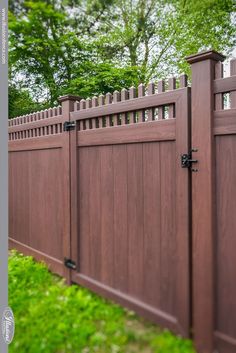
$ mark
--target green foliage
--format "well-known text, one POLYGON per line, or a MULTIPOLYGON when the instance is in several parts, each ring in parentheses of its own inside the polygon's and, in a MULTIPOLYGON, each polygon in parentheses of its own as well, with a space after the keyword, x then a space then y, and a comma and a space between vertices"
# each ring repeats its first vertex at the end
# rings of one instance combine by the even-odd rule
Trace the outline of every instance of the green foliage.
POLYGON ((73 93, 78 94, 85 98, 98 94, 134 85, 140 82, 146 83, 151 80, 158 79, 184 72, 189 73, 189 66, 185 60, 185 56, 204 50, 213 48, 227 55, 231 52, 236 43, 235 28, 235 0, 100 0, 22 0, 18 1, 10 0, 9 5, 10 10, 9 17, 9 44, 10 81, 15 84, 17 88, 23 86, 29 89, 34 100, 43 97, 48 104, 54 105, 61 94, 73 93))
POLYGON ((18 88, 14 85, 10 85, 8 89, 9 101, 9 117, 10 119, 14 117, 24 115, 33 112, 42 110, 47 108, 50 106, 47 104, 39 103, 34 100, 33 99, 30 95, 28 91, 28 90, 18 88))
POLYGON ((84 65, 81 70, 78 74, 76 78, 72 79, 68 88, 64 88, 63 91, 69 93, 74 94, 78 94, 81 98, 85 98, 118 90, 131 87, 132 85, 137 86, 142 80, 142 73, 138 67, 132 67, 118 68, 113 65, 109 63, 103 63, 98 65, 90 63, 87 63, 87 66, 84 65))
POLYGON ((136 352, 157 353, 194 353, 191 342, 175 336, 167 331, 162 332, 156 327, 137 318, 135 314, 94 294, 87 290, 76 285, 68 287, 64 284, 63 280, 51 274, 43 263, 35 263, 31 257, 26 257, 12 250, 9 260, 9 304, 14 310, 16 326, 15 338, 9 348, 9 353, 91 353, 95 352, 102 353, 132 353, 136 352))

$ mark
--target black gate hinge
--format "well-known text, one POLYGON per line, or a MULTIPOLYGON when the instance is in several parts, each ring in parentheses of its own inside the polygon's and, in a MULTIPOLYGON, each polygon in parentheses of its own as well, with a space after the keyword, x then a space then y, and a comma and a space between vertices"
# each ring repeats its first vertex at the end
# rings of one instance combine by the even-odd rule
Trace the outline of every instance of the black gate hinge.
POLYGON ((66 121, 65 123, 64 121, 63 130, 65 131, 69 131, 74 129, 76 125, 74 121, 66 121))
POLYGON ((192 159, 192 152, 196 152, 199 150, 195 149, 192 149, 189 153, 185 154, 182 154, 181 157, 181 167, 184 168, 190 168, 191 170, 191 171, 195 172, 199 171, 197 169, 193 169, 192 166, 193 163, 198 163, 198 160, 194 159, 192 159))
POLYGON ((64 264, 67 268, 71 269, 76 270, 76 264, 73 260, 66 258, 64 260, 64 264))

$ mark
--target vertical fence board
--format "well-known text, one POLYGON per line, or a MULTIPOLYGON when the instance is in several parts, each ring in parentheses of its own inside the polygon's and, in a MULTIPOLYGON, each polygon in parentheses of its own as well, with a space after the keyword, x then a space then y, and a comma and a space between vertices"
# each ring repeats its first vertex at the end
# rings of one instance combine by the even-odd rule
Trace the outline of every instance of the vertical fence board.
POLYGON ((101 281, 107 285, 112 286, 114 281, 115 281, 114 276, 114 234, 114 202, 113 179, 114 178, 113 171, 113 146, 99 146, 100 153, 101 165, 101 195, 102 195, 100 204, 101 210, 101 276, 101 281))
MULTIPOLYGON (((232 59, 230 62, 230 75, 232 76, 236 75, 236 59, 232 59)), ((236 91, 230 93, 230 102, 231 106, 229 107, 233 108, 236 108, 236 91)))
POLYGON ((127 170, 127 146, 123 145, 118 146, 113 146, 114 186, 114 270, 115 288, 126 293, 128 289, 128 238, 127 234, 129 217, 128 212, 128 193, 127 170))
POLYGON ((90 266, 91 276, 97 280, 101 280, 101 224, 101 168, 101 156, 99 146, 89 150, 89 159, 90 163, 89 178, 89 183, 90 187, 89 194, 89 227, 90 231, 89 235, 90 241, 90 266))
POLYGON ((134 145, 127 145, 128 163, 128 213, 129 217, 128 228, 128 236, 129 240, 128 247, 128 287, 128 293, 136 297, 142 298, 143 293, 143 280, 144 276, 143 269, 143 202, 142 196, 143 192, 142 157, 142 144, 134 145), (134 203, 132 200, 138 200, 134 203))
MULTIPOLYGON (((215 108, 216 110, 220 110, 223 109, 223 97, 222 93, 220 93, 215 95, 215 108)), ((217 62, 215 66, 215 77, 216 79, 224 77, 223 76, 223 64, 221 62, 217 62)))
POLYGON ((143 204, 144 210, 144 261, 145 265, 144 288, 150 288, 145 294, 145 297, 148 303, 156 307, 160 307, 161 301, 161 295, 160 291, 161 285, 161 213, 162 203, 160 195, 161 195, 161 185, 160 172, 161 168, 160 149, 160 143, 154 143, 143 144, 143 176, 144 198, 143 204))
MULTIPOLYGON (((90 188, 90 177, 89 173, 91 168, 87 162, 89 159, 89 148, 80 148, 78 153, 79 153, 78 160, 79 158, 78 168, 77 172, 79 176, 79 201, 78 210, 80 222, 79 225, 78 235, 79 239, 79 252, 78 250, 79 258, 79 270, 86 275, 89 275, 91 271, 90 266, 90 212, 89 200, 90 188)), ((76 244, 76 238, 75 240, 72 245, 76 244)), ((74 146, 73 148, 79 148, 74 146)))

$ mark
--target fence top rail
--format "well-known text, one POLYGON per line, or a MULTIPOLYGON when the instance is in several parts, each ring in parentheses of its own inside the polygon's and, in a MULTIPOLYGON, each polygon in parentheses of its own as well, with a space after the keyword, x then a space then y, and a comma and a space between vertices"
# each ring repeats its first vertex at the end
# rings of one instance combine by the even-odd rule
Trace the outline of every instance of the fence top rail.
POLYGON ((42 119, 35 121, 30 122, 17 125, 11 126, 8 127, 8 133, 30 130, 31 129, 35 129, 43 127, 47 127, 52 126, 58 124, 62 124, 63 122, 62 114, 57 116, 54 116, 46 119, 42 119))
POLYGON ((220 93, 225 93, 229 92, 236 91, 236 75, 228 77, 225 78, 221 78, 214 80, 214 84, 213 86, 214 92, 215 94, 220 93))
POLYGON ((51 108, 40 111, 35 112, 25 115, 21 116, 11 119, 8 120, 8 126, 10 127, 17 126, 25 124, 27 124, 38 121, 42 121, 44 119, 53 118, 51 117, 56 117, 62 114, 62 110, 61 106, 58 106, 51 108))
POLYGON ((236 58, 229 61, 230 71, 230 77, 224 77, 224 66, 221 62, 217 62, 215 66, 215 79, 213 82, 213 92, 215 96, 215 111, 219 111, 227 109, 236 109, 236 58))
MULTIPOLYGON (((142 96, 135 98, 131 98, 125 101, 120 101, 114 102, 99 106, 86 107, 86 104, 82 105, 82 109, 77 111, 71 112, 71 118, 74 120, 80 120, 108 115, 124 113, 129 112, 136 111, 144 109, 152 108, 165 105, 169 105, 177 102, 182 93, 189 88, 181 88, 161 93, 157 93, 146 96, 142 96)), ((79 103, 83 103, 82 101, 79 103)))

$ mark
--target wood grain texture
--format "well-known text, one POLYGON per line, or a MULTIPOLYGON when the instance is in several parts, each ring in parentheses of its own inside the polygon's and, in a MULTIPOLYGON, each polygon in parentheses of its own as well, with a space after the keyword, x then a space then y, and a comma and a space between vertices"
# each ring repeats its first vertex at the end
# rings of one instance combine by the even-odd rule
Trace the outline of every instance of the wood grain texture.
POLYGON ((128 172, 127 171, 128 187, 128 214, 129 216, 128 229, 128 292, 130 295, 140 299, 143 297, 144 279, 143 245, 143 236, 144 232, 143 219, 143 180, 142 165, 143 161, 142 152, 142 143, 137 145, 131 145, 127 146, 128 172))
POLYGON ((81 146, 103 145, 112 144, 120 144, 129 143, 150 141, 169 140, 175 140, 175 119, 168 119, 170 120, 146 122, 138 124, 134 124, 123 126, 117 126, 110 128, 92 130, 80 131, 78 133, 78 145, 81 146))
POLYGON ((144 282, 144 288, 148 288, 151 289, 145 292, 145 297, 148 304, 161 308, 161 285, 162 281, 161 272, 161 243, 162 239, 161 218, 162 205, 161 194, 161 171, 160 164, 161 166, 160 144, 151 142, 143 145, 143 201, 144 215, 143 213, 144 221, 144 245, 143 245, 145 269, 144 282))
MULTIPOLYGON (((74 246, 73 237, 72 240, 72 247, 78 251, 79 265, 79 270, 86 275, 90 275, 90 224, 89 220, 90 216, 89 193, 90 188, 89 163, 86 162, 89 160, 89 149, 82 148, 77 152, 78 158, 78 164, 79 190, 79 196, 78 207, 77 212, 79 213, 79 217, 80 221, 77 236, 79 243, 79 250, 74 246)), ((77 242, 77 239, 74 240, 77 242)))
POLYGON ((198 161, 197 167, 198 172, 192 174, 192 222, 193 244, 193 323, 195 340, 197 351, 209 353, 213 351, 214 304, 214 275, 213 271, 214 265, 213 261, 215 225, 215 201, 214 197, 215 193, 214 167, 215 159, 214 152, 215 152, 213 136, 213 118, 214 100, 212 87, 214 75, 214 61, 210 60, 196 62, 192 66, 192 147, 199 150, 194 155, 198 161))
POLYGON ((236 89, 236 75, 233 76, 214 80, 213 88, 213 92, 216 94, 217 93, 222 93, 226 92, 235 91, 236 89))
POLYGON ((114 186, 114 256, 114 271, 113 275, 115 279, 114 286, 118 291, 127 292, 128 288, 128 234, 127 234, 129 218, 128 211, 128 187, 127 172, 128 168, 127 149, 127 145, 118 145, 113 148, 113 164, 114 186))
MULTIPOLYGON (((181 248, 188 249, 188 229, 184 232, 186 244, 180 245, 177 251, 176 224, 176 185, 175 181, 176 157, 176 147, 173 141, 131 144, 79 147, 79 211, 80 225, 78 233, 80 237, 80 267, 77 273, 72 274, 72 279, 79 282, 85 278, 86 285, 90 283, 100 283, 92 288, 96 290, 106 287, 109 293, 115 292, 115 298, 127 296, 127 304, 136 301, 142 302, 144 307, 150 307, 155 313, 156 309, 159 313, 151 317, 157 322, 162 322, 161 315, 175 318, 176 325, 175 330, 185 336, 189 335, 189 327, 185 325, 189 322, 189 315, 188 278, 188 271, 186 266, 188 259, 188 253, 183 255, 181 248), (177 288, 178 279, 183 286, 180 292, 177 288), (181 258, 185 266, 177 265, 181 258), (181 313, 180 317, 175 317, 181 313)), ((172 318, 166 327, 173 327, 172 318)), ((188 187, 184 186, 187 194, 188 187)))
POLYGON ((8 151, 10 152, 15 151, 28 151, 35 150, 56 148, 61 147, 63 146, 63 142, 60 135, 53 135, 49 136, 43 136, 39 138, 29 139, 24 139, 16 141, 9 141, 8 146, 8 151))
MULTIPOLYGON (((216 136, 216 191, 217 189, 216 198, 217 212, 216 223, 217 227, 216 238, 216 254, 215 258, 216 274, 216 316, 215 329, 218 333, 219 338, 226 343, 231 343, 232 347, 236 348, 236 308, 235 304, 236 292, 235 272, 236 264, 235 252, 236 244, 235 230, 236 228, 236 218, 234 217, 236 210, 236 160, 235 156, 236 146, 236 134, 221 136, 216 136)), ((228 353, 228 350, 221 350, 228 353)))
POLYGON ((190 88, 186 87, 181 97, 176 104, 176 135, 175 158, 175 188, 176 192, 175 205, 172 210, 175 210, 175 222, 176 230, 175 234, 176 240, 176 251, 177 255, 176 264, 176 272, 177 276, 176 285, 176 295, 179 299, 176 308, 176 315, 179 320, 178 324, 183 335, 188 334, 191 323, 192 305, 191 299, 192 291, 192 285, 191 281, 192 271, 192 252, 191 213, 191 197, 190 188, 191 186, 189 169, 180 168, 180 157, 183 153, 183 151, 190 151, 190 136, 191 123, 190 119, 191 115, 190 108, 190 95, 191 93, 190 88))
POLYGON ((223 110, 221 116, 220 114, 214 115, 214 134, 217 135, 231 135, 236 133, 236 114, 235 109, 231 109, 229 110, 223 110))
POLYGON ((161 187, 160 191, 161 207, 160 220, 161 218, 161 237, 160 260, 160 268, 161 278, 160 283, 161 301, 160 306, 163 311, 170 313, 175 313, 176 281, 177 280, 176 265, 177 258, 176 253, 176 231, 175 216, 176 212, 175 205, 176 199, 175 201, 176 192, 174 192, 176 184, 175 171, 175 144, 173 143, 165 142, 160 145, 161 173, 160 177, 161 179, 161 187))
POLYGON ((62 193, 58 193, 58 190, 63 190, 63 180, 57 176, 63 173, 63 166, 61 165, 62 151, 61 147, 56 149, 15 152, 10 153, 9 167, 10 195, 10 228, 9 232, 11 237, 24 243, 32 248, 58 259, 62 259, 62 242, 64 221, 63 212, 63 201, 62 193), (46 184, 51 186, 47 191, 45 188, 46 184))
MULTIPOLYGON (((100 152, 99 147, 90 148, 89 149, 89 159, 85 162, 89 164, 89 183, 90 187, 89 192, 89 231, 90 251, 89 255, 90 265, 90 274, 92 278, 101 280, 101 263, 102 259, 101 238, 101 182, 101 156, 100 152)), ((80 212, 80 218, 87 216, 81 213, 80 212)), ((82 185, 79 187, 83 187, 82 185)))
POLYGON ((101 218, 101 281, 105 284, 112 286, 115 281, 114 274, 114 227, 113 229, 114 221, 114 181, 113 158, 113 146, 103 146, 99 148, 101 168, 100 181, 100 188, 101 196, 100 200, 101 218))

